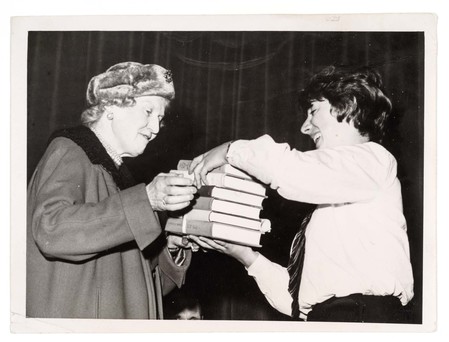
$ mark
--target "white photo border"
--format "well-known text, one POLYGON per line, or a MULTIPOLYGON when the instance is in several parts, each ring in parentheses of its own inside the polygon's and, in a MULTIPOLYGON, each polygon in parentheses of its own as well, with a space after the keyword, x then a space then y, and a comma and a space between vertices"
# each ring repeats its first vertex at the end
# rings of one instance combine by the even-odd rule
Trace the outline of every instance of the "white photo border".
POLYGON ((11 330, 18 333, 27 332, 215 332, 307 331, 338 332, 380 331, 385 332, 427 332, 436 330, 436 62, 437 48, 436 25, 437 20, 434 14, 357 14, 301 15, 234 15, 172 16, 64 16, 42 17, 16 17, 12 19, 11 34, 11 114, 11 163, 11 330), (25 317, 26 231, 26 180, 27 102, 27 39, 29 31, 72 31, 233 31, 367 31, 419 31, 425 33, 425 76, 424 181, 423 276, 423 324, 404 325, 332 323, 264 322, 262 326, 259 321, 199 321, 195 322, 175 321, 118 320, 60 319, 45 319, 29 318, 25 317))

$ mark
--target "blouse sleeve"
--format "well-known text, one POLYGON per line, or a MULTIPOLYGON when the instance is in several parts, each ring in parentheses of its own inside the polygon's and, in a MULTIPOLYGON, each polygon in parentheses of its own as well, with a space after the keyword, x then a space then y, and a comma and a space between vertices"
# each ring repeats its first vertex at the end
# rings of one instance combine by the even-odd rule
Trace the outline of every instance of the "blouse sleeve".
MULTIPOLYGON (((148 200, 144 184, 137 185, 120 192, 116 192, 97 202, 86 202, 87 193, 98 193, 103 185, 98 182, 98 169, 90 163, 87 157, 77 145, 70 142, 66 139, 56 139, 51 143, 38 167, 28 189, 28 202, 31 220, 33 238, 42 253, 48 257, 76 261, 85 260, 125 243, 136 241, 139 248, 144 249, 161 234, 161 228, 148 200)), ((101 190, 106 193, 107 189, 101 190)))
POLYGON ((266 135, 254 140, 240 140, 233 143, 230 147, 227 158, 231 164, 246 171, 279 192, 279 194, 288 199, 309 203, 320 204, 356 202, 371 199, 382 189, 391 185, 396 177, 396 161, 392 155, 381 146, 375 143, 369 143, 303 152, 293 149, 286 143, 280 144, 275 143, 271 137, 266 135))
POLYGON ((259 288, 271 306, 280 312, 287 315, 291 316, 291 310, 292 298, 288 290, 289 276, 287 269, 277 264, 272 262, 259 253, 259 255, 256 260, 247 268, 248 274, 254 278, 259 288))

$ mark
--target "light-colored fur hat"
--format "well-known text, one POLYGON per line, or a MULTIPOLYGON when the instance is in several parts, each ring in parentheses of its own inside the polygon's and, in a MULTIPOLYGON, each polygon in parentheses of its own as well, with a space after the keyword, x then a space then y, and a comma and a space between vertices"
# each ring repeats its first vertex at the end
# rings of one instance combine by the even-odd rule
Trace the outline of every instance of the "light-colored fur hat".
POLYGON ((107 71, 92 78, 88 85, 86 97, 89 105, 92 106, 115 99, 133 98, 137 97, 154 95, 163 97, 169 100, 173 99, 175 94, 171 71, 155 64, 142 64, 135 62, 123 62, 110 67, 107 71))

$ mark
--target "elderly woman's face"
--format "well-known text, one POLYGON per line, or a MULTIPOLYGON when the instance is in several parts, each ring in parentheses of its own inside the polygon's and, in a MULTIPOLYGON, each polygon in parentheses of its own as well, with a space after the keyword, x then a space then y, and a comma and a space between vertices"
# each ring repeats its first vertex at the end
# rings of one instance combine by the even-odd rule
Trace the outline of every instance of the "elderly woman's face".
POLYGON ((112 130, 115 141, 115 147, 118 153, 123 156, 134 157, 142 154, 148 142, 156 137, 160 128, 160 123, 165 114, 165 109, 168 102, 165 98, 158 96, 144 96, 142 97, 137 97, 135 105, 130 107, 121 107, 113 106, 112 109, 114 116, 112 123, 112 130))

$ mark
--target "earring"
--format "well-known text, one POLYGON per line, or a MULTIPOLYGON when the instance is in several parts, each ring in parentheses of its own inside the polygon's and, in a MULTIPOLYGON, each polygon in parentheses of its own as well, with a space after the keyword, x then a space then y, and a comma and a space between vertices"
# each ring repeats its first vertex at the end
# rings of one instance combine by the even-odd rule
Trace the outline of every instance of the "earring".
POLYGON ((106 119, 112 120, 113 118, 113 113, 109 112, 108 112, 106 116, 108 118, 106 119))

